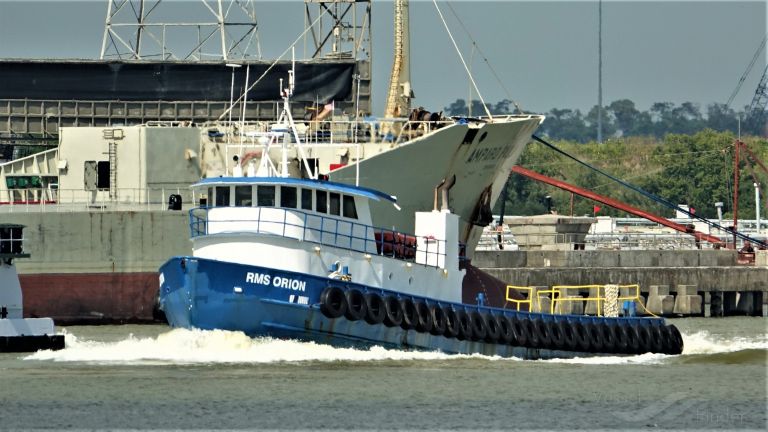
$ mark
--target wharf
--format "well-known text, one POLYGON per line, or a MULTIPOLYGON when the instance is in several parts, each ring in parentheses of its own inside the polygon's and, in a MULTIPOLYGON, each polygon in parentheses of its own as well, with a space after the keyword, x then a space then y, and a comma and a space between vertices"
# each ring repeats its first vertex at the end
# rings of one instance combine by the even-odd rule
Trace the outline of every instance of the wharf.
MULTIPOLYGON (((606 251, 576 250, 571 251, 551 250, 476 251, 472 264, 500 279, 517 286, 550 287, 557 285, 639 284, 643 304, 658 304, 658 312, 666 316, 729 316, 733 315, 768 316, 768 251, 757 251, 755 266, 738 264, 738 253, 733 250, 702 249, 698 250, 610 250, 606 251), (686 300, 684 307, 679 307, 681 300, 686 300)), ((488 293, 492 297, 503 293, 488 293)))

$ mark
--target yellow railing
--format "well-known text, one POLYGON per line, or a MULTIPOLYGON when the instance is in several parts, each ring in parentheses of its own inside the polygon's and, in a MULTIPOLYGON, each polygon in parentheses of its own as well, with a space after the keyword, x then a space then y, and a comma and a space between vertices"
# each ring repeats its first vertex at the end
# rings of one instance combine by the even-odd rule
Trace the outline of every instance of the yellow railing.
POLYGON ((520 304, 528 304, 528 310, 531 311, 532 301, 532 294, 535 287, 528 286, 528 287, 508 285, 506 291, 506 298, 507 302, 511 302, 516 305, 516 310, 520 312, 520 304), (512 298, 510 294, 510 290, 527 291, 527 298, 524 300, 520 300, 512 298))
MULTIPOLYGON (((526 287, 510 285, 507 286, 506 295, 506 301, 514 304, 519 312, 521 304, 527 304, 529 311, 541 310, 542 303, 541 298, 550 299, 549 309, 549 313, 554 314, 559 303, 574 302, 591 302, 595 303, 595 309, 597 316, 602 316, 604 304, 606 300, 605 291, 606 285, 598 285, 557 285, 547 289, 537 289, 530 286, 526 287), (511 290, 523 291, 527 291, 527 298, 524 300, 513 299, 511 295, 511 290), (587 297, 582 297, 583 291, 587 291, 587 297), (576 290, 575 295, 569 295, 574 292, 576 290), (536 303, 532 303, 535 299, 536 303)), ((619 290, 619 294, 616 300, 621 301, 631 300, 638 304, 650 314, 644 307, 640 299, 640 288, 638 284, 632 284, 630 285, 618 285, 619 290), (627 295, 621 296, 621 290, 626 288, 631 289, 627 295)))

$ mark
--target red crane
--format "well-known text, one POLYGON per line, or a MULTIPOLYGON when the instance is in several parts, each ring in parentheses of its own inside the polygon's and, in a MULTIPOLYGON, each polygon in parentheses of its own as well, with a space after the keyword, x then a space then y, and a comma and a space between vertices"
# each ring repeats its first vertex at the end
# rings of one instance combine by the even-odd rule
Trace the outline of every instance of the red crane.
POLYGON ((512 168, 512 172, 525 176, 576 194, 637 216, 647 219, 678 231, 693 235, 696 241, 706 241, 716 245, 724 246, 724 242, 719 238, 693 229, 689 226, 673 222, 665 218, 631 206, 627 204, 576 186, 563 181, 552 178, 516 165, 512 168))

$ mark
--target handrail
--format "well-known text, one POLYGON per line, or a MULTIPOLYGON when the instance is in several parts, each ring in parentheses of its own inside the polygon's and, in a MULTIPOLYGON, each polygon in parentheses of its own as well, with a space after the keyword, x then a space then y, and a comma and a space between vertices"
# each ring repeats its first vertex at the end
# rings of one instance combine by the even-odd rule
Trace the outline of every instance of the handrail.
POLYGON ((506 290, 506 301, 514 303, 516 306, 516 310, 520 312, 520 304, 528 304, 528 311, 531 311, 532 303, 532 292, 536 287, 529 286, 525 287, 521 286, 507 285, 506 290), (512 298, 510 294, 510 289, 521 291, 525 290, 529 292, 525 300, 520 300, 512 298))
POLYGON ((251 233, 273 235, 321 245, 333 246, 352 251, 389 257, 409 262, 418 262, 431 267, 440 267, 436 263, 445 258, 445 240, 433 240, 418 247, 416 236, 385 228, 381 228, 332 217, 308 213, 301 210, 273 207, 197 207, 189 210, 191 238, 210 235, 251 233), (246 209, 255 211, 255 217, 240 219, 210 220, 209 212, 217 209, 246 209), (279 219, 268 217, 277 213, 282 213, 279 219), (298 222, 289 221, 290 216, 298 217, 298 222), (422 258, 417 261, 417 255, 422 258))
MULTIPOLYGON (((593 285, 556 285, 549 288, 541 289, 531 286, 521 286, 507 285, 506 290, 506 301, 514 303, 517 311, 520 311, 521 304, 528 304, 528 311, 541 310, 541 298, 550 298, 549 314, 555 314, 557 310, 557 305, 561 302, 594 302, 596 307, 595 310, 597 316, 602 316, 603 309, 602 305, 607 299, 605 295, 605 285, 591 284, 593 285), (511 295, 510 290, 527 291, 527 298, 524 300, 513 299, 511 295), (591 297, 591 293, 584 297, 579 294, 585 290, 589 290, 595 293, 595 297, 591 297), (573 296, 567 295, 570 290, 577 290, 577 295, 573 296), (536 302, 536 308, 534 308, 534 299, 536 302)), ((633 301, 641 305, 648 315, 656 316, 645 308, 640 300, 641 291, 639 284, 629 284, 627 285, 617 285, 620 293, 622 288, 628 288, 633 290, 628 294, 623 296, 619 295, 616 299, 618 301, 633 301)))
POLYGON ((87 210, 92 211, 97 209, 106 211, 124 209, 136 211, 147 210, 163 210, 168 208, 168 200, 171 194, 181 196, 183 204, 189 205, 195 202, 195 193, 187 187, 165 188, 117 188, 118 199, 109 198, 108 191, 97 191, 94 197, 92 192, 79 189, 59 189, 56 184, 50 184, 49 187, 8 189, 0 187, 0 213, 25 212, 69 212, 87 210))

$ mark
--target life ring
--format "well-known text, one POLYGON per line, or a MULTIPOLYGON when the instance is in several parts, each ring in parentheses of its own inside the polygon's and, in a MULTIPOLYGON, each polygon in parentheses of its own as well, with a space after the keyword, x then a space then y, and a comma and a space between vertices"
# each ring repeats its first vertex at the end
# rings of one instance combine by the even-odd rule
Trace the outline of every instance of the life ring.
POLYGON ((575 343, 575 350, 579 352, 589 352, 591 347, 591 341, 590 334, 588 330, 589 324, 584 324, 580 322, 576 322, 571 326, 573 330, 574 337, 575 343))
POLYGON ((637 330, 635 326, 630 325, 626 327, 627 343, 627 353, 636 354, 640 352, 640 342, 637 330))
POLYGON ((470 314, 471 334, 471 339, 475 341, 481 341, 485 339, 487 335, 487 331, 486 322, 482 314, 478 311, 474 311, 470 314))
POLYGON ((384 324, 388 327, 396 327, 401 325, 403 318, 403 313, 400 304, 399 300, 395 296, 389 295, 384 298, 385 312, 386 312, 385 317, 384 324))
POLYGON ((524 326, 522 321, 516 317, 510 318, 510 320, 513 337, 510 345, 523 347, 527 345, 528 341, 528 337, 524 326))
POLYGON ((486 334, 485 341, 489 343, 498 343, 500 336, 500 329, 498 324, 493 314, 487 313, 489 314, 480 314, 484 322, 486 330, 486 334))
POLYGON ((400 307, 402 311, 402 318, 401 322, 400 327, 406 330, 409 330, 415 328, 417 321, 417 313, 415 305, 413 301, 409 298, 401 298, 400 301, 400 307))
POLYGON ((589 335, 590 343, 590 352, 597 353, 602 352, 604 346, 603 339, 603 335, 600 327, 598 323, 591 323, 586 325, 586 328, 589 335))
POLYGON ((344 291, 338 287, 327 287, 322 291, 320 298, 320 311, 327 317, 333 319, 339 318, 345 314, 347 308, 347 304, 344 291))
POLYGON ((602 337, 603 347, 602 351, 608 353, 614 353, 616 345, 615 346, 616 341, 613 332, 609 324, 603 322, 599 324, 599 330, 602 337))
POLYGON ((650 337, 649 344, 650 352, 655 353, 663 353, 664 349, 664 344, 662 330, 662 325, 651 325, 649 328, 650 337))
POLYGON ((540 319, 535 319, 533 322, 534 328, 538 338, 539 342, 539 346, 544 349, 552 347, 551 346, 552 341, 549 327, 547 323, 540 319))
POLYGON ((626 326, 617 323, 610 326, 614 340, 614 351, 617 353, 628 354, 628 337, 626 329, 626 326))
POLYGON ((540 341, 537 330, 532 319, 526 318, 521 321, 527 341, 526 346, 530 348, 540 348, 540 341))
POLYGON ((636 327, 638 338, 639 347, 638 354, 646 353, 651 351, 651 341, 650 343, 651 336, 650 329, 650 325, 640 325, 636 327))
POLYGON ((452 307, 447 306, 442 309, 445 320, 445 329, 444 336, 448 338, 456 338, 459 336, 460 328, 460 324, 456 313, 452 307))
POLYGON ((432 324, 429 333, 433 335, 442 335, 446 333, 446 317, 443 309, 437 305, 433 305, 429 307, 429 313, 431 318, 432 324))
POLYGON ((460 310, 456 312, 458 327, 458 333, 457 338, 460 340, 465 340, 471 338, 472 334, 472 325, 471 320, 468 314, 464 310, 460 310))
POLYGON ((357 321, 366 317, 366 303, 363 295, 358 289, 349 289, 345 294, 347 304, 347 308, 344 315, 349 321, 357 321))
POLYGON ((494 319, 499 330, 499 343, 508 344, 512 344, 513 340, 515 340, 515 334, 512 328, 512 324, 509 318, 505 316, 501 315, 495 315, 494 319))
POLYGON ((666 329, 669 334, 670 345, 667 353, 669 354, 678 355, 682 353, 684 346, 684 342, 681 334, 679 330, 676 326, 672 325, 667 325, 666 329))
POLYGON ((383 323, 386 317, 386 312, 384 302, 378 294, 372 293, 366 293, 364 296, 366 307, 365 321, 369 324, 376 325, 383 323))
POLYGON ((427 333, 431 331, 433 326, 431 311, 429 306, 424 302, 418 302, 415 307, 416 311, 416 318, 415 328, 417 332, 423 333, 427 333))

